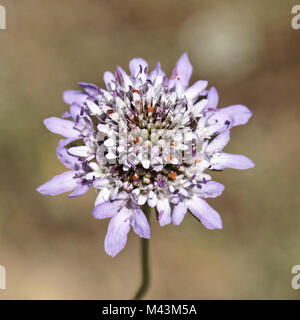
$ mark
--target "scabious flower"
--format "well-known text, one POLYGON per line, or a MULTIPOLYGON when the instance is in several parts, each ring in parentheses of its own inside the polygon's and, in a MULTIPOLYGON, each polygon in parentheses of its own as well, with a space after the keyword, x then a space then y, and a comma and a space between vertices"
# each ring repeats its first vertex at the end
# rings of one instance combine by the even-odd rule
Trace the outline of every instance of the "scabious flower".
POLYGON ((84 194, 92 187, 99 191, 93 212, 93 216, 98 219, 111 218, 105 240, 105 252, 114 257, 125 247, 128 233, 131 227, 141 237, 150 239, 150 229, 148 220, 141 208, 145 204, 157 210, 157 219, 162 227, 172 222, 179 226, 188 210, 208 229, 222 229, 222 222, 218 213, 208 205, 205 199, 220 196, 225 186, 212 180, 206 170, 222 170, 226 168, 245 169, 254 167, 253 162, 245 156, 225 153, 221 151, 230 140, 230 129, 235 126, 245 124, 252 115, 247 106, 235 105, 218 109, 218 94, 214 86, 207 90, 207 81, 201 80, 188 87, 193 68, 185 52, 179 59, 170 78, 166 76, 158 63, 153 71, 149 74, 147 62, 139 57, 129 62, 130 76, 119 66, 115 73, 104 72, 105 89, 89 83, 78 83, 83 91, 66 91, 63 96, 64 100, 71 107, 61 118, 51 117, 44 121, 45 126, 52 132, 64 136, 57 146, 57 157, 69 170, 53 178, 37 189, 42 194, 55 195, 71 191, 69 197, 76 197, 84 194))

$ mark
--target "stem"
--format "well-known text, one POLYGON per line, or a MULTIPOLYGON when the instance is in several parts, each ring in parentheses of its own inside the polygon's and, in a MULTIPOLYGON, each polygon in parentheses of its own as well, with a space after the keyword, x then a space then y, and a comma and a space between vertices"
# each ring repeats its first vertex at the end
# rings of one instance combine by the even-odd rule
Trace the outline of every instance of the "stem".
MULTIPOLYGON (((147 291, 149 287, 150 282, 149 253, 149 239, 143 238, 141 238, 141 257, 142 277, 142 281, 139 288, 136 293, 133 299, 134 300, 139 300, 144 296, 147 291)), ((150 209, 151 208, 147 207, 143 210, 145 214, 148 221, 149 221, 149 217, 150 209)))

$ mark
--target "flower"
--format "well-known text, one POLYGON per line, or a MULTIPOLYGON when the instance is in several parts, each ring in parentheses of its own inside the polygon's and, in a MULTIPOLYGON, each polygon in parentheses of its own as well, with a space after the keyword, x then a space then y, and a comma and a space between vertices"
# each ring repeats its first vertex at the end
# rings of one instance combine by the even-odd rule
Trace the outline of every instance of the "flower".
POLYGON ((201 80, 188 87, 193 68, 185 52, 178 61, 169 80, 158 63, 152 72, 148 74, 148 63, 140 58, 132 59, 129 64, 130 76, 119 66, 115 73, 104 72, 105 90, 91 83, 78 83, 83 91, 65 91, 63 97, 65 102, 71 106, 61 118, 51 117, 44 121, 45 126, 52 132, 63 136, 56 150, 58 158, 69 170, 53 178, 37 189, 42 194, 55 195, 72 191, 69 197, 81 196, 92 187, 99 190, 92 216, 98 219, 111 218, 105 240, 105 251, 112 256, 117 255, 125 246, 130 227, 141 237, 150 238, 150 229, 148 221, 141 208, 145 204, 157 209, 157 217, 161 227, 171 223, 180 224, 188 210, 208 229, 222 229, 222 222, 218 213, 208 205, 205 199, 220 196, 225 186, 212 180, 205 170, 222 170, 226 168, 245 169, 254 167, 253 161, 242 155, 234 155, 221 152, 230 139, 230 129, 235 126, 245 124, 251 116, 251 112, 246 106, 236 105, 218 109, 218 94, 214 86, 207 90, 207 81, 201 80))

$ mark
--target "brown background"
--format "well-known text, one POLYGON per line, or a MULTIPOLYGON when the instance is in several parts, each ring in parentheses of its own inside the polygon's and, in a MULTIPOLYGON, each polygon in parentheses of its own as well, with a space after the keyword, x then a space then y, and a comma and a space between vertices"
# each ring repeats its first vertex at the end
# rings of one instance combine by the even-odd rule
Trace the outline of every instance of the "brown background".
POLYGON ((188 215, 180 227, 170 226, 162 228, 152 219, 151 257, 152 283, 146 298, 153 299, 279 299, 299 299, 300 292, 291 288, 291 267, 300 263, 299 139, 300 31, 291 28, 291 8, 297 1, 230 1, 162 0, 158 1, 36 0, 0 0, 7 10, 7 30, 0 31, 0 262, 7 270, 7 290, 0 290, 0 299, 127 299, 133 295, 140 278, 138 237, 131 232, 126 249, 114 259, 104 253, 103 244, 108 221, 97 221, 91 216, 95 194, 93 190, 83 197, 70 200, 64 195, 53 197, 42 196, 35 191, 36 187, 65 169, 56 158, 55 149, 59 137, 46 131, 42 123, 43 118, 62 115, 66 108, 61 98, 63 90, 75 88, 78 81, 94 82, 103 86, 102 74, 107 70, 114 70, 117 65, 127 66, 132 57, 143 56, 153 68, 157 60, 161 62, 168 75, 182 52, 187 51, 194 66, 193 80, 206 79, 220 91, 220 106, 238 103, 248 105, 255 114, 247 126, 233 128, 231 142, 226 148, 227 152, 246 154, 256 163, 256 168, 246 171, 229 170, 214 174, 215 179, 225 184, 226 188, 222 196, 209 202, 222 215, 224 227, 223 231, 209 231, 188 215))

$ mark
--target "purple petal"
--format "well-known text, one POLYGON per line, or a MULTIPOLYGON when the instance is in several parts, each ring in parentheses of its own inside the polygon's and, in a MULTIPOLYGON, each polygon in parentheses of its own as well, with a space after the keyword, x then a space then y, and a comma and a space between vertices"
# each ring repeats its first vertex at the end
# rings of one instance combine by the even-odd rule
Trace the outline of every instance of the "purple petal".
POLYGON ((173 224, 176 225, 180 225, 187 211, 187 208, 185 203, 183 202, 179 202, 178 204, 174 206, 172 217, 173 224))
POLYGON ((215 87, 211 87, 208 92, 208 96, 207 97, 208 103, 207 108, 213 109, 217 108, 218 103, 219 99, 218 93, 215 87))
POLYGON ((79 104, 75 104, 75 103, 71 105, 70 108, 70 112, 72 117, 75 122, 80 116, 80 115, 82 108, 79 104))
POLYGON ((175 83, 175 81, 173 84, 173 81, 179 78, 184 88, 187 88, 189 83, 190 78, 192 74, 193 68, 189 60, 187 53, 183 53, 177 62, 170 79, 170 86, 173 87, 175 83))
POLYGON ((220 183, 213 181, 208 181, 208 182, 201 184, 201 188, 199 194, 201 197, 206 198, 213 198, 217 197, 221 195, 224 189, 224 185, 220 183))
POLYGON ((71 113, 68 111, 67 111, 60 117, 63 119, 70 118, 71 117, 71 113))
POLYGON ((207 147, 206 152, 208 153, 219 152, 226 146, 230 139, 230 134, 229 130, 226 130, 222 132, 216 137, 211 141, 207 147))
POLYGON ((108 71, 104 73, 104 78, 103 76, 105 84, 108 90, 113 90, 111 91, 115 90, 116 86, 115 82, 116 82, 114 75, 110 72, 108 71))
POLYGON ((143 72, 148 69, 148 64, 144 59, 140 58, 133 58, 129 63, 129 67, 131 74, 132 77, 136 77, 139 73, 139 72, 143 72))
POLYGON ((141 237, 149 239, 150 237, 150 228, 148 220, 145 215, 143 211, 139 208, 135 208, 133 214, 131 217, 131 224, 136 234, 137 234, 141 237))
POLYGON ((77 84, 84 89, 87 94, 94 98, 98 96, 99 95, 101 91, 99 87, 94 84, 90 83, 80 82, 77 84))
POLYGON ((84 194, 90 189, 90 185, 84 184, 86 185, 79 184, 77 188, 70 194, 67 196, 70 198, 72 198, 80 196, 84 194))
POLYGON ((217 153, 212 157, 210 162, 212 166, 211 169, 221 170, 226 168, 230 168, 242 170, 253 168, 255 166, 253 162, 248 158, 246 156, 235 154, 221 153, 217 153))
POLYGON ((103 219, 107 218, 112 217, 117 214, 123 203, 122 201, 107 201, 109 202, 105 202, 98 205, 94 208, 93 213, 94 218, 99 219, 103 219))
POLYGON ((220 112, 225 115, 232 117, 234 121, 233 126, 236 126, 246 124, 251 116, 252 116, 252 113, 246 106, 242 105, 233 105, 228 107, 220 109, 220 112))
POLYGON ((87 99, 87 94, 81 91, 77 90, 68 90, 63 93, 63 99, 66 103, 70 105, 74 103, 76 103, 80 105, 84 103, 87 99))
POLYGON ((55 176, 49 181, 37 188, 37 191, 45 195, 56 195, 74 190, 78 185, 75 178, 74 179, 75 173, 75 171, 67 171, 59 175, 55 176))
POLYGON ((68 168, 70 169, 74 169, 75 165, 76 162, 78 158, 73 156, 69 154, 67 148, 66 150, 65 146, 72 142, 77 140, 77 138, 66 138, 68 139, 64 139, 60 140, 57 148, 56 151, 58 159, 68 168))
POLYGON ((113 257, 117 255, 125 246, 127 241, 127 235, 130 229, 130 216, 131 212, 129 210, 123 209, 116 215, 111 219, 108 228, 107 234, 105 240, 105 251, 113 257))
POLYGON ((159 214, 158 217, 159 222, 161 226, 164 226, 170 223, 171 221, 171 208, 168 199, 161 199, 163 200, 158 200, 157 205, 157 209, 159 214))
POLYGON ((68 120, 64 120, 56 117, 52 117, 44 120, 44 124, 48 130, 56 134, 62 135, 63 136, 67 138, 78 138, 80 133, 76 130, 74 128, 75 125, 73 121, 68 120))
POLYGON ((189 100, 193 100, 198 97, 201 93, 206 87, 208 83, 206 80, 199 80, 186 90, 186 98, 189 100))
POLYGON ((219 215, 213 208, 208 205, 206 201, 200 198, 195 197, 187 201, 187 204, 188 208, 195 217, 198 218, 207 229, 222 229, 222 221, 219 215))

